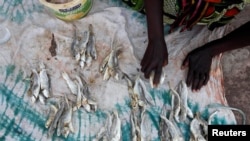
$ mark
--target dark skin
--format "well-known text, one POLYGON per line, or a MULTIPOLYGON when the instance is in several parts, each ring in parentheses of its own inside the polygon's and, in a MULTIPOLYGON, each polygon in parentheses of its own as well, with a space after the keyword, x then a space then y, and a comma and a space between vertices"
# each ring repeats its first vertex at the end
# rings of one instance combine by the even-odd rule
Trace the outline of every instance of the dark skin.
POLYGON ((143 58, 141 62, 141 71, 145 74, 145 78, 149 78, 151 72, 155 70, 155 74, 153 82, 156 86, 159 82, 161 73, 162 73, 162 67, 168 64, 168 52, 167 47, 165 42, 163 28, 164 30, 163 21, 163 0, 159 0, 155 1, 151 0, 145 0, 145 7, 147 15, 148 35, 148 46, 146 50, 143 58))
MULTIPOLYGON (((192 90, 199 90, 200 88, 208 83, 210 70, 213 57, 221 53, 228 51, 245 47, 250 45, 250 21, 249 21, 225 36, 221 38, 208 43, 190 52, 185 58, 181 67, 183 69, 188 68, 188 72, 186 81, 187 85, 191 87, 192 90)), ((155 76, 153 82, 156 87, 159 83, 160 78, 162 71, 162 67, 168 64, 168 53, 166 44, 164 39, 163 26, 163 15, 162 10, 163 0, 156 0, 158 1, 150 0, 144 0, 147 19, 148 29, 148 38, 149 42, 141 63, 141 70, 144 74, 145 78, 149 78, 151 72, 155 70, 155 76)))

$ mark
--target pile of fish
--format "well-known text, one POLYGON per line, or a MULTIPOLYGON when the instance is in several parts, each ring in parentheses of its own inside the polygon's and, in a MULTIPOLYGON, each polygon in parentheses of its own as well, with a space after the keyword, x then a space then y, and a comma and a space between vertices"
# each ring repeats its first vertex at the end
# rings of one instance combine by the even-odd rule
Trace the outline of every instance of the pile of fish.
POLYGON ((170 114, 168 119, 166 115, 167 111, 165 104, 162 111, 162 112, 160 116, 160 129, 159 129, 161 140, 182 141, 186 140, 185 139, 180 130, 180 129, 177 124, 181 122, 189 122, 190 124, 190 141, 207 141, 208 137, 208 125, 211 125, 211 122, 214 116, 218 111, 219 108, 226 109, 236 110, 240 112, 243 116, 243 125, 245 122, 245 117, 244 113, 240 110, 235 108, 230 107, 221 105, 207 107, 210 108, 214 108, 218 109, 216 110, 210 114, 207 120, 203 119, 200 114, 199 112, 198 112, 194 114, 188 106, 187 103, 188 89, 185 82, 181 81, 178 85, 177 90, 173 89, 169 84, 170 91, 172 95, 172 98, 170 114))
POLYGON ((62 136, 66 137, 68 136, 70 132, 74 133, 74 128, 72 123, 73 115, 73 106, 72 102, 68 100, 68 99, 65 94, 65 97, 60 99, 60 103, 56 105, 51 104, 50 107, 50 111, 49 116, 45 124, 45 127, 48 128, 48 136, 51 137, 54 133, 56 131, 57 136, 64 135, 62 136))
POLYGON ((116 110, 114 111, 110 114, 111 113, 107 113, 107 117, 105 125, 102 127, 98 133, 93 141, 101 141, 99 140, 106 141, 120 141, 121 139, 121 121, 119 117, 118 113, 116 110))
POLYGON ((62 76, 66 82, 72 94, 65 94, 65 98, 60 98, 60 104, 57 104, 57 106, 53 105, 50 106, 50 112, 49 116, 45 125, 46 128, 49 128, 48 135, 48 136, 52 136, 56 129, 57 136, 64 135, 62 136, 67 137, 69 134, 74 132, 74 128, 72 122, 73 117, 73 112, 74 112, 82 107, 88 112, 93 112, 97 110, 97 104, 90 96, 89 88, 88 87, 86 82, 81 76, 75 75, 75 79, 71 79, 69 75, 65 72, 62 72, 62 76))
POLYGON ((113 40, 111 43, 111 50, 109 54, 105 57, 101 65, 99 70, 103 75, 103 80, 108 80, 112 77, 116 79, 117 80, 119 80, 123 75, 121 74, 123 74, 119 68, 118 58, 120 51, 119 53, 120 49, 121 48, 115 48, 113 44, 114 44, 114 37, 113 40))
POLYGON ((76 61, 78 61, 81 68, 83 68, 86 66, 90 66, 92 62, 92 60, 96 60, 97 58, 97 53, 95 45, 95 36, 93 32, 93 28, 92 24, 89 24, 88 30, 87 30, 82 33, 78 35, 76 35, 77 33, 75 30, 75 36, 73 40, 71 50, 72 48, 73 55, 76 61))
POLYGON ((43 62, 40 62, 39 65, 39 70, 37 71, 36 69, 32 69, 31 82, 30 93, 31 91, 31 102, 34 103, 39 99, 39 101, 43 104, 45 104, 46 99, 50 97, 50 84, 48 74, 47 74, 45 66, 43 62))
POLYGON ((192 112, 190 108, 189 108, 187 104, 188 96, 188 89, 186 83, 183 81, 181 81, 178 86, 177 90, 175 90, 169 85, 171 91, 172 97, 172 108, 175 120, 178 122, 182 121, 182 122, 186 120, 187 117, 193 118, 194 117, 192 112))
POLYGON ((124 74, 124 77, 127 81, 128 86, 128 90, 131 100, 131 114, 130 118, 131 124, 131 128, 132 140, 134 141, 143 140, 141 131, 144 118, 144 114, 148 107, 146 106, 152 106, 154 105, 154 101, 152 97, 150 95, 143 80, 141 79, 139 73, 136 77, 135 80, 132 80, 128 75, 124 74))
POLYGON ((73 105, 73 109, 74 111, 82 107, 88 112, 95 111, 97 110, 97 104, 91 96, 87 83, 81 76, 75 75, 75 79, 74 80, 70 78, 70 77, 65 71, 64 73, 63 71, 62 76, 66 82, 72 94, 76 97, 75 104, 73 105))

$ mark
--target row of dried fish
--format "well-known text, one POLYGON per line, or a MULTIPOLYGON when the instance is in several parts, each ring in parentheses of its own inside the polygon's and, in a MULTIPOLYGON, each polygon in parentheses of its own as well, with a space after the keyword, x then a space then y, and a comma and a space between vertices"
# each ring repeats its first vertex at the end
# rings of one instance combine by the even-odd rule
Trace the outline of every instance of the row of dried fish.
POLYGON ((147 110, 148 106, 152 106, 155 104, 153 99, 150 95, 143 80, 141 78, 139 73, 133 81, 128 75, 124 74, 124 78, 127 80, 128 88, 129 93, 131 101, 131 106, 132 108, 130 118, 131 124, 131 128, 132 140, 134 141, 138 141, 143 140, 141 131, 144 118, 145 111, 147 110))
POLYGON ((105 125, 102 127, 98 133, 93 141, 120 141, 121 139, 121 121, 119 117, 118 113, 115 109, 112 113, 107 112, 107 117, 105 125))
POLYGON ((50 91, 50 84, 48 74, 47 74, 45 66, 43 62, 40 62, 39 64, 39 68, 38 70, 34 69, 32 69, 31 80, 31 86, 29 90, 29 91, 31 94, 31 102, 34 103, 39 99, 39 101, 43 104, 45 104, 45 100, 51 96, 50 91))
POLYGON ((76 30, 75 33, 71 48, 73 53, 73 55, 76 61, 78 61, 81 68, 83 68, 86 66, 90 66, 92 62, 92 60, 96 60, 97 58, 97 53, 95 43, 95 36, 93 32, 93 28, 92 24, 89 24, 88 29, 89 30, 84 31, 84 32, 77 35, 77 34, 76 30))
POLYGON ((224 109, 235 110, 239 112, 242 114, 243 120, 243 124, 245 124, 245 113, 240 110, 232 107, 215 104, 211 105, 213 106, 208 106, 208 108, 216 108, 216 110, 210 114, 207 120, 203 119, 200 114, 199 112, 198 112, 194 114, 188 106, 187 103, 188 89, 185 82, 181 81, 178 86, 176 90, 171 87, 169 83, 169 85, 170 91, 171 89, 172 99, 171 105, 172 107, 170 113, 169 118, 166 117, 166 108, 165 108, 160 116, 161 120, 160 121, 160 126, 161 140, 181 141, 185 140, 178 127, 177 123, 182 122, 184 122, 190 119, 190 141, 206 141, 208 136, 208 125, 209 125, 213 124, 211 122, 213 118, 217 113, 220 109, 224 109))
POLYGON ((75 75, 75 79, 72 79, 66 72, 62 72, 62 76, 63 78, 66 82, 71 94, 65 94, 65 98, 60 98, 60 104, 56 106, 57 105, 51 105, 50 108, 50 113, 48 117, 47 121, 45 125, 46 128, 49 128, 48 132, 48 136, 52 136, 56 129, 57 136, 64 135, 62 136, 67 137, 69 134, 74 132, 74 128, 72 122, 73 117, 73 112, 74 112, 82 107, 88 112, 95 111, 97 110, 97 103, 91 98, 88 86, 86 82, 82 77, 82 76, 75 75))
MULTIPOLYGON (((185 122, 188 116, 191 120, 192 120, 190 126, 191 133, 191 137, 190 140, 194 140, 196 141, 201 139, 202 136, 205 140, 205 137, 207 132, 206 131, 202 132, 202 130, 197 128, 201 125, 206 125, 197 114, 194 118, 194 115, 190 108, 188 107, 187 102, 188 93, 188 89, 185 82, 181 80, 177 87, 175 91, 172 87, 169 82, 170 93, 172 96, 170 114, 168 118, 167 117, 167 110, 165 104, 163 107, 162 112, 160 116, 160 134, 161 140, 163 140, 184 141, 185 139, 182 134, 180 129, 177 124, 177 123, 181 122, 185 122), (198 127, 197 123, 198 124, 200 125, 198 127), (197 138, 199 135, 199 139, 197 138), (195 132, 192 131, 196 130, 195 131, 195 132), (204 134, 201 133, 206 133, 204 134)), ((205 128, 205 126, 201 127, 205 128)))
POLYGON ((60 103, 56 105, 51 104, 50 106, 50 110, 48 118, 45 124, 45 127, 48 128, 48 136, 51 137, 56 131, 57 136, 64 135, 62 136, 67 137, 71 131, 71 133, 73 133, 75 129, 74 129, 72 121, 73 117, 73 106, 72 102, 68 100, 68 99, 65 94, 65 97, 60 98, 60 103))
POLYGON ((89 90, 87 82, 82 78, 82 76, 75 75, 75 79, 70 78, 70 77, 65 71, 64 73, 63 71, 62 76, 66 82, 72 94, 76 96, 76 100, 74 106, 73 104, 73 109, 74 111, 82 107, 88 112, 95 111, 97 110, 97 104, 94 99, 94 98, 91 97, 91 94, 89 90))

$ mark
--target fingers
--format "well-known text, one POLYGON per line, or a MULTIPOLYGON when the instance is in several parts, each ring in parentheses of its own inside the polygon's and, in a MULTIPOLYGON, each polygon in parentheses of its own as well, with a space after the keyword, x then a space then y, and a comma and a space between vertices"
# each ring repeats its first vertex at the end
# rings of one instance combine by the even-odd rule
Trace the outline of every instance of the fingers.
POLYGON ((192 84, 192 90, 197 90, 197 87, 200 80, 199 78, 199 74, 198 73, 194 73, 193 77, 194 75, 193 79, 192 84))
POLYGON ((188 72, 187 78, 186 82, 187 86, 190 86, 192 82, 193 78, 193 73, 192 69, 189 69, 188 72))
MULTIPOLYGON (((143 70, 141 71, 144 72, 145 79, 146 77, 148 79, 149 78, 152 71, 154 71, 155 68, 153 67, 156 65, 152 64, 150 65, 149 65, 143 70)), ((155 73, 157 73, 156 71, 155 73)))
POLYGON ((191 89, 194 91, 200 90, 202 86, 206 85, 208 82, 209 78, 209 74, 207 73, 199 73, 192 71, 190 71, 188 75, 188 77, 187 82, 186 82, 188 86, 191 86, 191 89))
POLYGON ((155 70, 154 80, 153 81, 154 86, 157 86, 159 84, 161 77, 162 71, 162 67, 157 66, 159 67, 155 70))
POLYGON ((149 55, 150 53, 151 51, 152 53, 151 48, 148 48, 145 53, 143 58, 141 62, 141 71, 144 72, 146 71, 146 69, 148 66, 150 62, 151 59, 152 61, 151 55, 149 55))

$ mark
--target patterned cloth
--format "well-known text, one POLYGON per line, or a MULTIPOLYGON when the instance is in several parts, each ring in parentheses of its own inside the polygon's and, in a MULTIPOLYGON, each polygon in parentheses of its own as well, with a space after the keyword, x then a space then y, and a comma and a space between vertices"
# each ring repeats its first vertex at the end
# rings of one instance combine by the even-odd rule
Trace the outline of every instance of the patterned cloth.
MULTIPOLYGON (((246 3, 249 3, 249 0, 237 0, 239 1, 231 0, 164 0, 164 23, 171 24, 171 28, 173 29, 179 27, 179 26, 183 26, 182 30, 190 29, 196 24, 208 25, 208 29, 212 30, 217 27, 225 25, 227 23, 244 8, 246 3)), ((143 13, 145 13, 144 4, 143 5, 143 0, 139 0, 135 2, 134 0, 122 0, 130 6, 135 10, 137 10, 143 13)))

